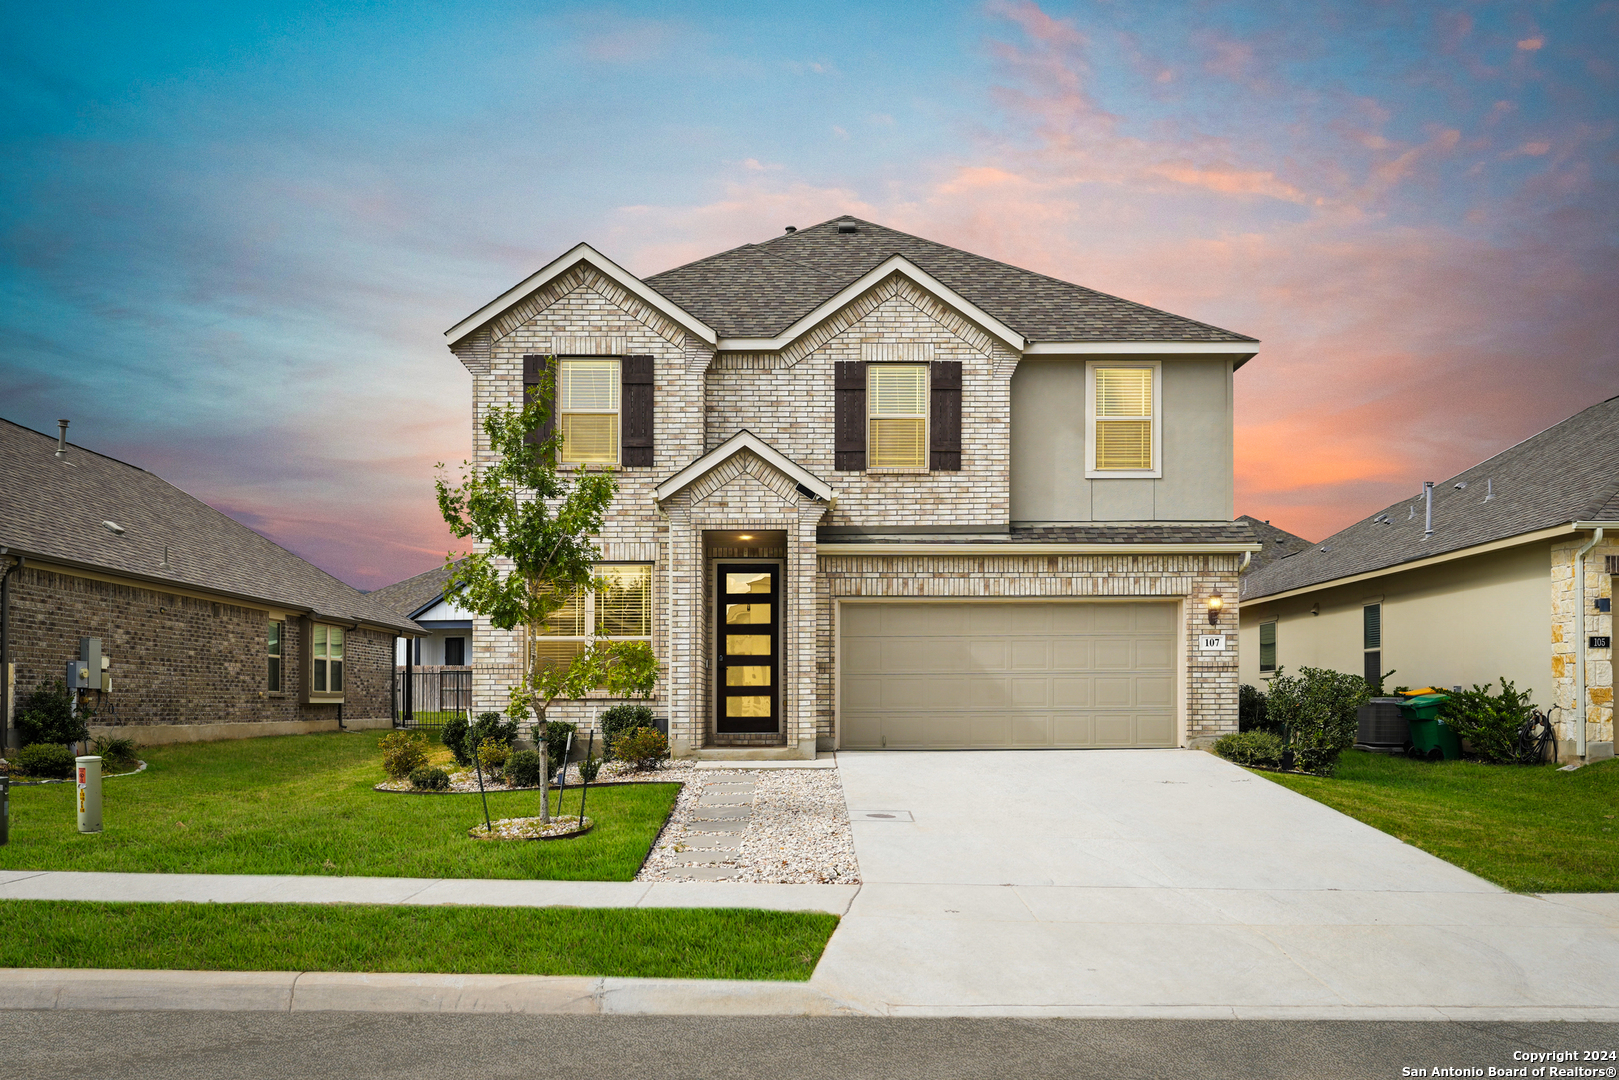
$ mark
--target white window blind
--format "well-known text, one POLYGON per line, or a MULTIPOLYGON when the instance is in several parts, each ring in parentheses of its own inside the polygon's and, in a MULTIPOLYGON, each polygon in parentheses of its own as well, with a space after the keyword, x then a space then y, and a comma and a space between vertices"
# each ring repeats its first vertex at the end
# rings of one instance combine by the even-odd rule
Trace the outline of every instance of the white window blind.
POLYGON ((928 366, 920 364, 870 364, 868 368, 868 468, 922 468, 927 464, 928 366))
POLYGON ((1094 368, 1095 388, 1095 470, 1147 470, 1153 468, 1153 369, 1141 367, 1127 368, 1094 368))
POLYGON ((650 640, 652 631, 652 566, 648 564, 609 564, 596 567, 596 576, 605 583, 599 591, 580 590, 573 593, 531 639, 532 656, 537 664, 564 666, 596 640, 650 640))
POLYGON ((616 464, 619 460, 620 362, 618 358, 589 359, 564 358, 559 361, 558 397, 559 428, 562 444, 559 460, 565 463, 586 464, 616 464))

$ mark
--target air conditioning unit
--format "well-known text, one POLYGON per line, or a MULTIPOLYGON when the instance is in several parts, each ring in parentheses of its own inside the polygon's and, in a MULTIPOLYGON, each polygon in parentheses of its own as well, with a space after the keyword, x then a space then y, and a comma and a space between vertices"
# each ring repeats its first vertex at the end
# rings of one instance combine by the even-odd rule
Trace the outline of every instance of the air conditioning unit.
POLYGON ((1410 742, 1409 726, 1400 709, 1402 698, 1373 698, 1366 704, 1359 707, 1357 712, 1358 728, 1356 744, 1357 748, 1382 752, 1399 752, 1410 742))

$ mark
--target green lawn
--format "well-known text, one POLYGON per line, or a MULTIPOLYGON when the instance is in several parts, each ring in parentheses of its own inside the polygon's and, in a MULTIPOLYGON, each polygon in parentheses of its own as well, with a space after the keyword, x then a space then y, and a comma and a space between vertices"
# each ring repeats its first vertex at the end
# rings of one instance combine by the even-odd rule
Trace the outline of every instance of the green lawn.
POLYGON ((1619 890, 1619 763, 1612 760, 1565 773, 1550 765, 1532 767, 1489 765, 1460 761, 1427 764, 1402 757, 1348 751, 1334 777, 1320 778, 1256 771, 1261 776, 1314 799, 1508 889, 1523 892, 1594 892, 1619 890))
POLYGON ((725 909, 599 909, 270 904, 110 903, 0 900, 0 967, 112 968, 253 971, 422 972, 728 979, 808 980, 839 919, 827 914, 725 909))
MULTIPOLYGON (((10 844, 0 848, 0 869, 245 874, 290 874, 632 881, 672 808, 678 784, 621 785, 590 790, 587 812, 597 825, 586 837, 565 841, 490 843, 469 840, 465 831, 483 820, 478 794, 407 795, 375 792, 371 785, 383 780, 378 745, 384 731, 277 737, 145 748, 141 754, 150 767, 139 775, 108 779, 104 785, 104 833, 79 835, 72 784, 12 788, 10 844)), ((494 818, 537 814, 539 801, 534 791, 490 794, 489 811, 494 818)), ((567 792, 567 812, 577 812, 577 791, 567 792)))

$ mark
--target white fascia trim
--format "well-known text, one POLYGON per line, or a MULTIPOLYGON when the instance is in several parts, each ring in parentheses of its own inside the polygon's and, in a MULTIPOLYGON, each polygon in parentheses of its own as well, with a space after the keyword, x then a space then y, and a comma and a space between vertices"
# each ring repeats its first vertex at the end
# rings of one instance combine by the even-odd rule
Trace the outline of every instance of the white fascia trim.
POLYGON ((725 338, 718 341, 717 350, 733 352, 770 352, 780 350, 842 308, 892 273, 897 271, 940 299, 1016 350, 1022 351, 1026 340, 1024 336, 963 297, 902 255, 893 255, 773 338, 725 338))
POLYGON ((743 449, 750 451, 825 501, 831 502, 834 497, 833 488, 745 429, 696 460, 657 486, 653 493, 655 500, 662 502, 743 449))
POLYGON ((1022 351, 1025 357, 1089 355, 1119 356, 1134 355, 1146 356, 1173 355, 1252 358, 1258 351, 1259 342, 1032 342, 1022 351))
POLYGON ((817 543, 817 554, 834 555, 931 555, 1122 554, 1236 554, 1262 551, 1261 545, 1234 543, 1223 544, 1087 543, 885 543, 817 543))
POLYGON ((600 272, 684 328, 711 344, 717 341, 716 332, 694 316, 674 304, 586 243, 581 243, 445 332, 446 337, 452 345, 469 333, 505 312, 552 279, 559 276, 581 261, 587 262, 600 272))

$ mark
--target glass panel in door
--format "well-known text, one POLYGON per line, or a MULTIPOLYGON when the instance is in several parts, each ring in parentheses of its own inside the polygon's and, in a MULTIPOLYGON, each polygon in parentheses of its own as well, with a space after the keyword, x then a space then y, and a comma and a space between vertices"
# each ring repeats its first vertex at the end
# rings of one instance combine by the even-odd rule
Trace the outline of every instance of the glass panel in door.
POLYGON ((717 613, 717 734, 774 733, 780 730, 779 706, 780 580, 779 567, 772 565, 727 563, 718 566, 717 613))

